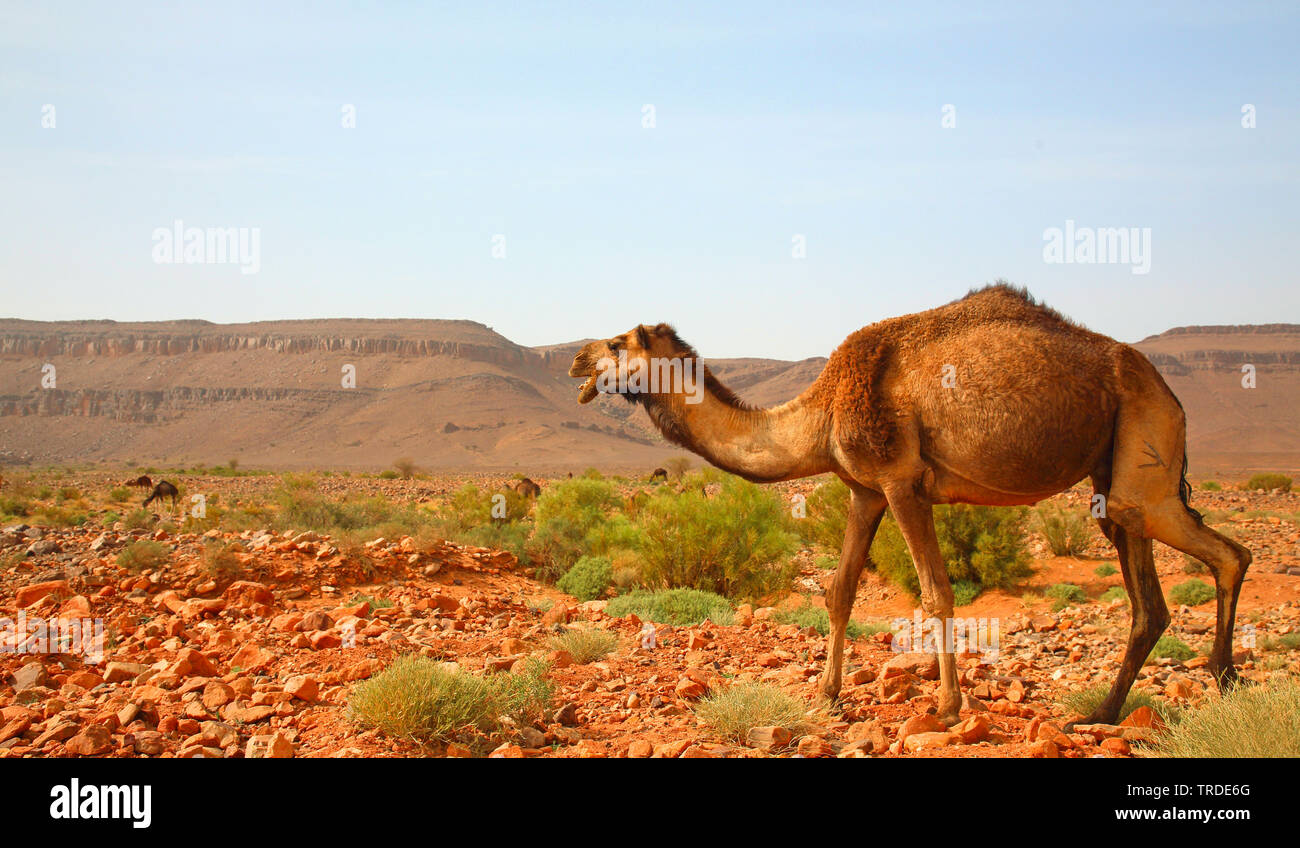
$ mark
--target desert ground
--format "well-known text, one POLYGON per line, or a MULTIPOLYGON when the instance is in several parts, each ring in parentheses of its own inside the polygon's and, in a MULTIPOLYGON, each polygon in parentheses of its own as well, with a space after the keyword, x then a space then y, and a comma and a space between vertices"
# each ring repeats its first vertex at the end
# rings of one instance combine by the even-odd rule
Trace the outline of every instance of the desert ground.
MULTIPOLYGON (((373 496, 418 514, 437 512, 468 482, 484 493, 505 491, 505 474, 315 474, 147 469, 181 487, 181 500, 138 508, 146 493, 120 485, 145 468, 112 470, 8 470, 0 496, 7 517, 0 528, 0 620, 102 619, 107 635, 99 662, 70 653, 34 652, 25 635, 10 636, 0 656, 0 757, 756 757, 1138 757, 1154 753, 1169 712, 1193 711, 1220 698, 1204 655, 1213 635, 1215 601, 1171 605, 1170 636, 1182 649, 1149 659, 1134 688, 1143 702, 1119 725, 1079 725, 1078 694, 1109 684, 1122 655, 1130 621, 1114 551, 1090 522, 1087 539, 1073 555, 1058 557, 1031 519, 1023 535, 1031 570, 1011 586, 986 589, 956 615, 992 621, 1000 633, 997 656, 961 655, 962 723, 948 729, 934 717, 937 664, 931 654, 899 649, 897 619, 912 617, 916 599, 877 573, 866 572, 857 594, 841 697, 830 704, 817 691, 826 653, 824 599, 836 552, 801 542, 793 552, 788 585, 702 621, 680 624, 610 611, 627 586, 612 585, 596 600, 579 600, 514 553, 391 526, 335 532, 285 523, 285 491, 309 491, 318 503, 347 503, 373 496), (402 656, 427 658, 449 672, 482 680, 539 676, 545 691, 527 717, 465 723, 438 734, 397 733, 357 713, 358 694, 402 656), (717 695, 754 683, 798 710, 780 722, 720 722, 708 706, 717 695), (197 493, 206 499, 203 517, 191 514, 197 493)), ((1226 480, 1198 485, 1192 505, 1254 552, 1239 606, 1236 659, 1245 682, 1300 675, 1300 493, 1244 490, 1226 480)), ((1157 544, 1157 563, 1164 590, 1211 576, 1176 551, 1157 544)), ((631 504, 639 492, 674 497, 682 482, 649 483, 647 469, 605 478, 631 504)), ((784 502, 815 493, 815 479, 763 487, 784 502)), ((1048 505, 1086 516, 1090 492, 1080 485, 1048 505)), ((538 476, 544 497, 569 481, 538 476)))

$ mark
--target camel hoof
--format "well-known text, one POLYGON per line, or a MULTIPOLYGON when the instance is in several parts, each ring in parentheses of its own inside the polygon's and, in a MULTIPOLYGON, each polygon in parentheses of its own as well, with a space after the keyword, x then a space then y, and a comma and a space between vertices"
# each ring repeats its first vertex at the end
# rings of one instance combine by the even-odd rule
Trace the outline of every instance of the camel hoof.
POLYGON ((959 713, 954 712, 939 715, 938 718, 945 726, 950 728, 960 723, 961 719, 959 713))
POLYGON ((1239 683, 1240 679, 1236 669, 1234 665, 1229 665, 1221 670, 1212 672, 1217 681, 1220 692, 1225 695, 1231 693, 1239 683))
POLYGON ((1078 721, 1067 723, 1063 731, 1068 734, 1073 731, 1074 725, 1079 724, 1087 725, 1094 724, 1100 724, 1113 725, 1118 724, 1119 717, 1118 710, 1111 712, 1098 708, 1086 717, 1078 721))

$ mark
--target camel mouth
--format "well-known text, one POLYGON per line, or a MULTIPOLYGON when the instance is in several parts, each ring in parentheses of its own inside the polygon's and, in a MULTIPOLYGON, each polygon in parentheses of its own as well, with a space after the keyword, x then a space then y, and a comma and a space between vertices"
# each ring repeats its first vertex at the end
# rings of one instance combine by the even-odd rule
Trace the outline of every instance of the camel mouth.
POLYGON ((599 391, 597 387, 597 377, 593 374, 586 379, 579 387, 578 392, 578 400, 579 404, 584 404, 588 403, 595 398, 599 391))

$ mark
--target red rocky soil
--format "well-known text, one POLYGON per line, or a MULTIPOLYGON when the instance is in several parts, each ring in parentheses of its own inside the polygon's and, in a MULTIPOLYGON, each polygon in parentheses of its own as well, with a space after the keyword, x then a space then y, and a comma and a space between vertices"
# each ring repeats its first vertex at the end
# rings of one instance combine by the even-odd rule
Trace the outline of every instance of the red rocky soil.
MULTIPOLYGON (((1143 708, 1121 726, 1065 726, 1073 717, 1057 702, 1064 691, 1109 682, 1122 655, 1129 617, 1126 605, 1091 602, 1052 613, 1043 601, 1026 603, 1017 595, 991 591, 957 614, 1000 620, 1001 653, 991 665, 972 654, 960 660, 965 705, 960 726, 944 729, 933 716, 938 664, 930 655, 893 651, 890 632, 859 639, 849 644, 842 701, 830 710, 816 696, 826 641, 813 630, 774 623, 772 609, 740 607, 734 624, 659 629, 654 650, 639 647, 640 620, 605 616, 603 602, 581 603, 527 577, 511 554, 450 544, 419 548, 409 539, 374 540, 362 556, 345 556, 330 539, 313 533, 209 532, 204 535, 99 528, 8 527, 0 531, 0 555, 16 563, 0 572, 0 618, 99 618, 110 634, 102 663, 89 663, 71 654, 0 652, 0 757, 60 756, 239 757, 350 757, 427 756, 572 757, 863 756, 1056 757, 1128 756, 1138 753, 1159 720, 1143 708), (447 660, 471 671, 507 669, 533 653, 550 659, 557 698, 544 721, 474 745, 421 745, 361 729, 346 716, 349 688, 409 651, 447 660), (692 707, 703 694, 741 678, 776 683, 809 704, 808 725, 795 736, 781 728, 759 728, 742 744, 719 740, 697 722, 692 707), (544 645, 555 629, 573 625, 606 628, 620 635, 619 647, 604 661, 579 666, 544 645), (115 554, 135 538, 153 538, 171 549, 166 565, 143 575, 118 568, 115 554), (211 579, 200 558, 207 539, 226 539, 241 547, 239 578, 211 579), (393 606, 373 609, 357 595, 388 599, 393 606)), ((1241 621, 1257 641, 1300 630, 1300 534, 1293 523, 1258 517, 1232 523, 1256 557, 1243 593, 1241 621)), ((1146 665, 1136 687, 1183 707, 1215 696, 1204 658, 1146 665)), ((1092 572, 1111 553, 1098 542, 1095 559, 1040 559, 1034 583, 1077 582, 1092 594, 1120 577, 1096 578, 1092 572)), ((860 588, 856 619, 911 614, 908 600, 869 574, 860 588)), ((1267 670, 1259 648, 1239 647, 1237 660, 1246 679, 1300 672, 1300 652, 1270 650, 1267 670)), ((1214 603, 1174 609, 1170 633, 1199 648, 1212 639, 1214 603)), ((1230 509, 1234 498, 1250 499, 1250 508, 1297 511, 1296 495, 1259 495, 1198 493, 1198 507, 1230 509)), ((1159 562, 1165 587, 1186 580, 1181 555, 1163 548, 1159 562)), ((819 604, 831 572, 816 568, 809 556, 800 580, 819 604)), ((213 486, 250 486, 244 479, 213 486)))

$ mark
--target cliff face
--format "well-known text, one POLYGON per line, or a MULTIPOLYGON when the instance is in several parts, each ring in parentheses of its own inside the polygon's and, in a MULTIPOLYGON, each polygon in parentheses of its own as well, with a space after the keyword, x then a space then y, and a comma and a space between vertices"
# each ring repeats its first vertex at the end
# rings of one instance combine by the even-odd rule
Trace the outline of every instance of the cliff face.
POLYGON ((1180 327, 1146 339, 1134 345, 1156 365, 1180 399, 1187 414, 1189 460, 1193 469, 1203 475, 1268 470, 1297 471, 1300 467, 1300 324, 1270 324, 1266 325, 1180 327))
POLYGON ((183 461, 218 462, 235 455, 246 463, 283 466, 385 467, 400 455, 429 467, 522 468, 533 462, 554 469, 592 465, 631 466, 660 462, 672 452, 612 399, 580 408, 567 374, 571 351, 522 348, 483 325, 467 321, 347 320, 234 325, 182 322, 153 323, 0 321, 0 462, 183 461), (54 365, 57 387, 42 387, 43 368, 54 365), (353 385, 341 379, 340 366, 354 370, 353 385))
MULTIPOLYGON (((223 326, 196 321, 129 324, 101 321, 47 323, 0 319, 0 462, 180 461, 217 463, 235 455, 247 464, 292 467, 383 467, 402 455, 429 467, 579 470, 590 465, 630 468, 660 463, 677 450, 664 444, 636 409, 613 397, 579 407, 567 371, 578 342, 532 349, 520 346, 480 324, 466 321, 380 320, 292 321, 223 326), (57 367, 57 388, 41 388, 41 368, 48 363, 57 367), (340 365, 355 367, 356 387, 340 384, 340 365)), ((1188 411, 1189 451, 1194 472, 1213 473, 1219 468, 1300 468, 1300 325, 1274 324, 1242 327, 1179 327, 1135 344, 1157 365, 1188 411), (1242 387, 1244 364, 1255 366, 1255 389, 1242 387)), ((793 398, 816 378, 826 360, 817 358, 797 362, 760 359, 711 360, 710 368, 753 404, 770 405, 793 398)))

